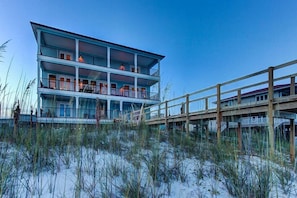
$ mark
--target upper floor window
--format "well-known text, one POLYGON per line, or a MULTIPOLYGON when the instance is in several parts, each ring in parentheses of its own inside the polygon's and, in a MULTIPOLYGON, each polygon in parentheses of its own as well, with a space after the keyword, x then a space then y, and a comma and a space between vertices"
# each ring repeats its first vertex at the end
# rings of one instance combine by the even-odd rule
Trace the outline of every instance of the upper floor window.
POLYGON ((60 51, 59 54, 59 58, 62 59, 68 60, 72 60, 73 55, 72 57, 72 53, 67 52, 63 51, 60 51))
POLYGON ((266 94, 264 95, 260 95, 256 96, 256 101, 263 101, 268 99, 268 95, 266 94))

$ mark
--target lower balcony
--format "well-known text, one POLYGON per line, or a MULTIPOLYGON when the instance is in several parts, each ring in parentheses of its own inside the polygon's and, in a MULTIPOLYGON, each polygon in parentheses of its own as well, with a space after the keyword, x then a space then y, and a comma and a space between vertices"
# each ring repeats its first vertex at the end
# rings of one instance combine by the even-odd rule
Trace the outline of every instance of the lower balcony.
MULTIPOLYGON (((117 87, 116 83, 111 83, 110 94, 110 95, 115 96, 134 98, 140 99, 159 100, 159 96, 157 92, 153 92, 149 91, 150 87, 138 87, 137 90, 131 85, 125 85, 118 88, 117 87)), ((39 88, 55 90, 67 91, 76 92, 76 81, 72 82, 71 79, 65 79, 59 80, 48 78, 41 80, 39 88)), ((98 82, 90 80, 80 80, 78 84, 78 92, 85 93, 108 95, 108 87, 107 83, 103 82, 98 82)))

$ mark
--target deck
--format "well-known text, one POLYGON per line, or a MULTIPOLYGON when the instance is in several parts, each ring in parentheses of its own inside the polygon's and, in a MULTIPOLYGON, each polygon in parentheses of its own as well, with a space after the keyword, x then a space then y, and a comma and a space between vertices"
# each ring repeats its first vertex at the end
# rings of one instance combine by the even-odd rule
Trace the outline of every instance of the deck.
MULTIPOLYGON (((290 124, 290 154, 292 161, 295 157, 294 137, 295 135, 295 124, 297 109, 297 103, 296 84, 295 80, 297 73, 297 60, 289 62, 262 70, 252 74, 248 75, 222 83, 175 98, 165 101, 153 106, 148 107, 143 109, 143 118, 148 125, 164 125, 168 127, 173 124, 182 123, 185 127, 185 131, 189 133, 189 125, 192 123, 206 123, 213 120, 216 124, 216 130, 218 142, 220 141, 220 137, 222 130, 222 122, 238 122, 238 133, 239 143, 241 140, 241 126, 240 119, 253 116, 267 116, 267 125, 269 132, 269 138, 270 152, 274 154, 274 119, 277 118, 287 119, 290 124), (247 95, 258 95, 256 90, 262 90, 265 94, 256 100, 246 101, 247 95), (287 94, 277 95, 276 93, 281 88, 287 90, 287 94)), ((131 119, 138 120, 132 115, 131 119)))

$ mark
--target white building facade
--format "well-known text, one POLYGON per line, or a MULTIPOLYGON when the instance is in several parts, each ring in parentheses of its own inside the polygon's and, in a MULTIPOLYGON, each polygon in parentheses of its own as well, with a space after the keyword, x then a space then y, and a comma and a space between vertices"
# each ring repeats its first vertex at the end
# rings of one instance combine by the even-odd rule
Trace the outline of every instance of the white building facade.
POLYGON ((160 63, 164 56, 157 54, 121 45, 78 34, 31 22, 32 27, 37 43, 37 80, 38 84, 37 91, 38 98, 37 103, 37 120, 40 122, 85 122, 94 123, 99 114, 101 120, 113 120, 134 109, 138 109, 142 106, 149 106, 160 102, 160 63))

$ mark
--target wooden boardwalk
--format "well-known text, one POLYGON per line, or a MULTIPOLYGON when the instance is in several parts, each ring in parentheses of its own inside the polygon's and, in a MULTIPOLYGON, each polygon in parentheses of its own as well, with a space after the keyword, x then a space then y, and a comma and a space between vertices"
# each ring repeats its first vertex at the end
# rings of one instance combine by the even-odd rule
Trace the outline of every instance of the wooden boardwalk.
POLYGON ((274 127, 274 118, 280 118, 287 119, 290 124, 290 152, 291 160, 295 161, 295 148, 294 144, 295 128, 295 122, 297 110, 297 103, 296 84, 295 80, 297 73, 297 59, 283 64, 268 68, 264 70, 248 75, 222 83, 175 98, 162 102, 157 105, 144 108, 142 112, 145 122, 149 125, 164 125, 168 127, 177 123, 182 123, 186 132, 189 132, 189 127, 191 123, 205 123, 212 121, 216 123, 216 135, 219 143, 222 130, 222 122, 238 122, 237 128, 239 147, 241 147, 241 124, 240 119, 253 116, 265 116, 267 119, 267 125, 269 133, 269 144, 270 154, 274 153, 275 138, 274 127), (246 101, 246 95, 253 93, 256 90, 266 90, 266 96, 257 101, 246 101), (287 86, 288 94, 279 96, 275 94, 276 89, 279 85, 283 85, 287 86))

